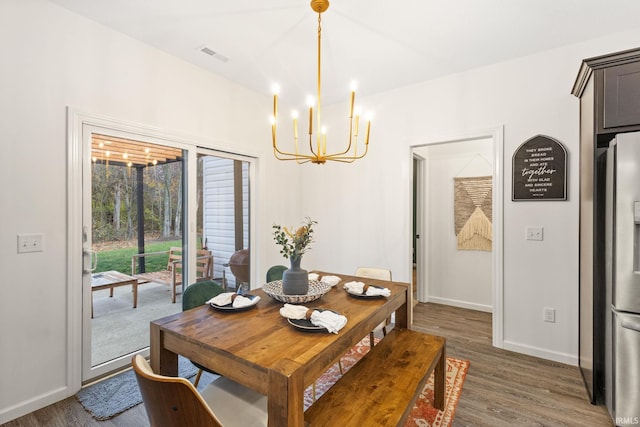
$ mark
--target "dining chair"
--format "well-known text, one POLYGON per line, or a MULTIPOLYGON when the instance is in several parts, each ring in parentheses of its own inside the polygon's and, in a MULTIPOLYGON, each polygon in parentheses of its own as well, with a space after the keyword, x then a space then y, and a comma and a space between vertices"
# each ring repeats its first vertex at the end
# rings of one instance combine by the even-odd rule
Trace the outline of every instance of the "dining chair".
POLYGON ((280 280, 282 279, 283 273, 287 268, 286 266, 280 265, 274 265, 267 270, 266 277, 266 282, 268 283, 273 281, 280 280))
POLYGON ((239 427, 250 427, 267 426, 267 397, 243 386, 225 377, 221 377, 211 383, 200 392, 185 378, 164 376, 154 373, 145 358, 140 355, 135 355, 132 360, 132 364, 150 423, 152 427, 214 426, 239 427))
MULTIPOLYGON (((356 269, 355 276, 374 279, 392 281, 392 274, 390 270, 386 269, 370 267, 360 267, 356 269)), ((386 327, 391 322, 391 318, 389 316, 385 321, 379 324, 374 330, 370 332, 369 336, 370 340, 370 347, 373 348, 374 344, 374 337, 376 332, 382 331, 383 335, 386 335, 387 332, 386 327)))
MULTIPOLYGON (((224 288, 218 283, 214 281, 201 281, 192 284, 185 289, 182 299, 182 309, 185 311, 205 304, 210 299, 224 292, 224 288)), ((192 363, 198 368, 198 372, 194 381, 194 386, 197 387, 199 383, 203 371, 204 371, 217 375, 217 373, 208 369, 201 365, 192 361, 192 363)))

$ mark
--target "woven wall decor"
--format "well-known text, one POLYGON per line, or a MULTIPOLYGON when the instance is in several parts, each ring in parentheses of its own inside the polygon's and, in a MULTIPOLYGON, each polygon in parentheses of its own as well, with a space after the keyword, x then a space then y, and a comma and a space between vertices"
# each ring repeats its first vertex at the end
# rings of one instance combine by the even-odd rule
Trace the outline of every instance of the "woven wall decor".
POLYGON ((459 250, 475 250, 492 251, 492 177, 487 175, 482 177, 470 177, 454 178, 454 209, 455 233, 457 237, 459 250))

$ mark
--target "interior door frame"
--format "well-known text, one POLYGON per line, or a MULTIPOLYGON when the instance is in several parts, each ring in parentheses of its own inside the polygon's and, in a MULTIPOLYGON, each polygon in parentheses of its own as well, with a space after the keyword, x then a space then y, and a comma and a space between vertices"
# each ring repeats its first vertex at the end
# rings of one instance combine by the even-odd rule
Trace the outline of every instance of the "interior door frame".
MULTIPOLYGON (((504 201, 504 125, 493 128, 433 139, 410 145, 411 163, 413 169, 413 160, 417 154, 413 149, 430 145, 489 138, 493 140, 493 193, 492 210, 493 228, 492 275, 492 296, 493 310, 492 315, 493 347, 504 348, 504 308, 503 304, 504 296, 504 246, 503 223, 504 201)), ((426 274, 420 275, 420 270, 418 266, 418 299, 424 301, 428 300, 428 287, 426 274)), ((420 215, 418 221, 424 221, 428 214, 423 202, 417 201, 423 205, 411 208, 417 208, 420 215)), ((428 257, 428 251, 426 243, 428 237, 421 240, 421 246, 424 258, 428 257)), ((426 230, 422 230, 421 238, 426 230)))

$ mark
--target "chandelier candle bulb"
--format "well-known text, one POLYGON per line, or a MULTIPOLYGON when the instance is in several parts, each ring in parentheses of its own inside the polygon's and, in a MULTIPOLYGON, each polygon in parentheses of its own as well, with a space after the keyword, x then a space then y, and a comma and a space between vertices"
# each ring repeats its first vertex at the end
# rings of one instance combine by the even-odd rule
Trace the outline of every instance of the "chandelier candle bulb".
POLYGON ((371 120, 369 120, 367 124, 366 136, 365 140, 365 144, 368 145, 369 141, 369 137, 371 124, 371 120))
POLYGON ((350 112, 349 117, 352 118, 353 116, 354 104, 355 96, 355 92, 351 92, 351 99, 350 112))
POLYGON ((298 115, 297 111, 293 111, 292 113, 293 123, 294 139, 297 140, 298 138, 298 115))
POLYGON ((278 101, 277 100, 277 94, 274 93, 274 97, 273 112, 274 119, 277 119, 277 105, 278 101))

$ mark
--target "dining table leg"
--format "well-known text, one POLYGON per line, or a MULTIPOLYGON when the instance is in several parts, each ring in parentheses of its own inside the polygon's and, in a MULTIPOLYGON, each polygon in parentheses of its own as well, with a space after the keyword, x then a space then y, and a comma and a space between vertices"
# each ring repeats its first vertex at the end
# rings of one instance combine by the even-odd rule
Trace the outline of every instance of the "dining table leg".
POLYGON ((153 371, 158 374, 168 376, 178 376, 178 355, 164 348, 163 339, 163 334, 159 325, 152 322, 150 325, 150 366, 153 371))
POLYGON ((440 357, 434 370, 434 407, 440 410, 444 410, 445 403, 446 373, 446 343, 443 343, 442 349, 442 353, 440 357))
POLYGON ((291 426, 304 426, 304 393, 305 389, 304 384, 303 365, 288 359, 280 359, 269 369, 268 382, 269 380, 268 393, 268 426, 272 427, 291 426))
POLYGON ((395 312, 395 327, 410 329, 411 305, 408 284, 405 290, 405 298, 404 302, 395 312))

